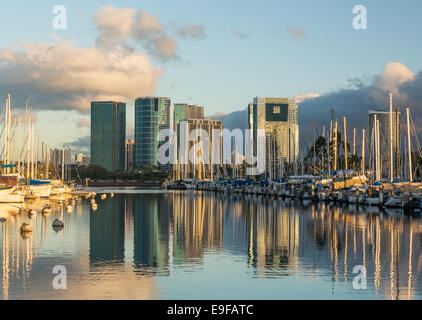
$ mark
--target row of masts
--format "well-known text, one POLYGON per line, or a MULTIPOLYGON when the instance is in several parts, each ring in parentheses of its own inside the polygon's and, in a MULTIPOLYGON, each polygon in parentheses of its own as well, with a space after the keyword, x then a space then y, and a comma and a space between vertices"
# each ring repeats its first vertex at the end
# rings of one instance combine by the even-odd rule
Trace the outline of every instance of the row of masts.
MULTIPOLYGON (((34 124, 31 115, 28 111, 29 103, 28 97, 25 103, 25 111, 23 120, 21 116, 14 116, 11 107, 11 94, 9 93, 6 99, 1 117, 0 118, 0 123, 3 119, 3 127, 0 136, 3 136, 3 147, 0 158, 2 159, 3 169, 2 174, 18 174, 28 179, 49 179, 49 172, 50 154, 48 150, 48 146, 44 141, 40 141, 40 132, 35 130, 34 124)), ((64 165, 62 165, 61 177, 64 178, 64 165)), ((62 157, 64 161, 64 148, 62 157)))
MULTIPOLYGON (((317 137, 317 130, 315 120, 313 124, 313 150, 305 143, 303 148, 296 152, 295 137, 289 128, 288 139, 281 138, 278 142, 276 137, 267 133, 265 153, 266 161, 266 170, 264 174, 264 179, 271 180, 286 178, 292 175, 311 175, 320 174, 325 171, 336 171, 340 169, 354 170, 356 174, 367 175, 372 182, 381 180, 393 182, 397 178, 402 180, 405 178, 411 182, 414 182, 414 166, 412 162, 412 133, 417 142, 416 131, 410 113, 410 109, 406 106, 406 118, 407 136, 404 153, 400 153, 400 138, 399 127, 400 115, 397 108, 393 112, 393 94, 389 92, 389 105, 388 122, 384 121, 382 127, 376 113, 371 121, 372 129, 369 133, 363 128, 361 132, 361 141, 357 141, 357 129, 353 127, 353 143, 351 149, 348 143, 348 136, 347 119, 344 115, 342 125, 334 117, 334 109, 331 110, 331 120, 328 135, 323 125, 322 136, 317 137), (324 142, 322 159, 317 159, 321 156, 317 152, 317 139, 324 142), (282 143, 287 143, 287 155, 283 153, 282 143), (358 143, 361 143, 360 158, 358 154, 358 143), (385 151, 386 143, 389 148, 389 152, 385 151), (389 161, 388 172, 385 165, 389 161), (308 152, 307 156, 304 155, 304 149, 308 152), (400 161, 403 155, 406 161, 400 161), (382 141, 384 143, 383 150, 381 150, 382 141)), ((207 175, 212 179, 223 176, 227 177, 230 170, 233 179, 254 178, 246 176, 245 169, 248 164, 234 165, 203 165, 195 158, 196 163, 185 165, 176 164, 172 169, 173 179, 177 180, 185 178, 190 175, 194 178, 200 179, 207 175)), ((198 150, 194 150, 195 155, 198 150)))

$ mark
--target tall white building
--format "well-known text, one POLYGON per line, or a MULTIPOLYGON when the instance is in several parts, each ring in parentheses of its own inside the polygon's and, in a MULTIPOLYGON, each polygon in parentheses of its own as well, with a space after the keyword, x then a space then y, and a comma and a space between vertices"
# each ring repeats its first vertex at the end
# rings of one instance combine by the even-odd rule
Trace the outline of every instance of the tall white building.
POLYGON ((248 107, 248 116, 249 126, 252 131, 253 147, 253 154, 262 164, 265 160, 267 173, 271 177, 276 177, 281 176, 282 159, 287 163, 291 163, 298 158, 299 152, 299 135, 298 112, 298 107, 294 98, 279 98, 255 97, 248 107), (260 137, 260 133, 266 137, 260 137))

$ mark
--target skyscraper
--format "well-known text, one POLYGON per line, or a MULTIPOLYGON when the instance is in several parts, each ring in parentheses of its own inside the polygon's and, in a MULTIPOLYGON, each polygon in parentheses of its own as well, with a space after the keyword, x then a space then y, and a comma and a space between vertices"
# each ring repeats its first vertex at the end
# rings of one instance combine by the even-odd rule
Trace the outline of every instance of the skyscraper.
POLYGON ((175 133, 176 141, 175 140, 177 153, 177 157, 180 152, 179 148, 180 144, 179 129, 180 122, 183 120, 192 119, 204 119, 204 107, 202 106, 183 104, 185 103, 178 103, 174 105, 173 124, 173 129, 175 133))
POLYGON ((204 117, 204 108, 203 106, 191 105, 180 103, 174 105, 173 129, 175 131, 177 136, 178 126, 181 120, 190 119, 203 119, 204 117))
POLYGON ((252 129, 253 149, 253 154, 260 159, 262 164, 265 158, 267 174, 271 177, 276 177, 281 176, 280 168, 282 159, 290 163, 294 161, 298 156, 299 152, 299 137, 298 108, 295 99, 285 98, 275 98, 255 97, 248 107, 248 120, 251 131, 252 129), (264 139, 259 139, 259 130, 263 130, 265 134, 265 147, 259 144, 264 143, 264 139), (259 153, 258 149, 264 151, 259 153))
POLYGON ((94 165, 99 165, 111 172, 125 169, 125 148, 126 126, 126 104, 121 102, 106 101, 91 102, 91 163, 94 165))
POLYGON ((221 164, 223 160, 223 134, 222 136, 223 126, 220 120, 213 120, 206 118, 204 119, 186 119, 180 121, 180 130, 178 136, 178 141, 181 143, 178 149, 179 153, 179 159, 183 159, 180 166, 177 166, 176 171, 177 178, 185 178, 212 179, 216 176, 214 171, 217 167, 213 165, 217 162, 221 164), (190 141, 191 133, 195 130, 203 130, 208 136, 208 141, 204 141, 203 139, 198 137, 196 141, 190 141), (197 156, 190 160, 191 152, 197 156), (190 163, 193 159, 195 163, 190 163), (215 147, 212 143, 216 142, 215 147), (218 135, 214 137, 215 133, 218 135))
POLYGON ((135 100, 135 164, 138 169, 145 168, 149 166, 155 167, 159 166, 163 170, 168 170, 169 165, 160 165, 158 162, 158 149, 165 141, 159 143, 159 131, 165 129, 170 129, 170 98, 164 97, 141 97, 135 100))

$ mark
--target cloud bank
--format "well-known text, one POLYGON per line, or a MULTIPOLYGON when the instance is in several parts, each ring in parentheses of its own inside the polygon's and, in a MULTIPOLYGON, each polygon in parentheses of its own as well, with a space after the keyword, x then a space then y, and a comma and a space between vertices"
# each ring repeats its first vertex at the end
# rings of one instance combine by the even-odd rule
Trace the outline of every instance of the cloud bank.
MULTIPOLYGON (((328 128, 331 118, 331 109, 334 109, 335 118, 342 124, 343 116, 346 116, 349 128, 366 129, 368 126, 368 110, 376 110, 385 111, 389 110, 389 91, 393 92, 393 107, 398 106, 402 113, 404 112, 404 107, 410 107, 412 117, 417 124, 422 124, 422 88, 422 72, 415 74, 411 71, 403 64, 399 62, 393 62, 386 65, 381 74, 373 77, 369 84, 365 84, 361 79, 354 79, 350 80, 351 86, 320 95, 315 93, 300 95, 296 96, 299 106, 299 119, 301 140, 303 142, 312 137, 312 122, 316 121, 320 134, 323 124, 328 128)), ((247 109, 227 114, 216 114, 212 118, 217 119, 221 119, 225 127, 231 129, 239 128, 244 129, 248 127, 247 118, 247 109)))
MULTIPOLYGON (((177 40, 169 35, 169 31, 156 16, 130 8, 116 8, 112 6, 103 6, 94 14, 93 21, 98 31, 98 36, 93 47, 80 48, 71 43, 58 41, 50 44, 40 43, 25 43, 18 47, 0 49, 0 95, 5 96, 9 90, 12 94, 14 107, 23 108, 25 104, 25 97, 30 97, 32 110, 76 110, 84 112, 90 109, 90 102, 94 100, 106 100, 133 101, 136 97, 153 94, 163 71, 163 67, 156 67, 151 60, 155 58, 162 62, 177 57, 177 40), (142 47, 143 53, 137 49, 142 47)), ((187 24, 173 32, 185 38, 199 39, 205 35, 203 26, 187 24)))
POLYGON ((95 47, 89 48, 77 48, 69 43, 60 43, 48 44, 38 43, 34 44, 26 43, 21 51, 13 51, 9 49, 0 49, 0 91, 3 95, 11 90, 14 97, 17 97, 16 106, 24 106, 24 97, 30 97, 32 109, 69 110, 77 110, 82 111, 90 109, 90 101, 95 100, 120 100, 133 99, 141 95, 148 95, 154 92, 163 69, 154 67, 148 55, 138 52, 117 48, 111 51, 104 51, 95 47))

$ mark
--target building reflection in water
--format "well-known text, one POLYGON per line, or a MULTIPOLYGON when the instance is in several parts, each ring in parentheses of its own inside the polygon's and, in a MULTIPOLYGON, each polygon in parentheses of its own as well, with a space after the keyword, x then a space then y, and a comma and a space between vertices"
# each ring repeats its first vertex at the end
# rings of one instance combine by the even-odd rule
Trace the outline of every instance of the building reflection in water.
MULTIPOLYGON (((422 262, 422 223, 420 217, 403 215, 401 211, 370 209, 352 206, 338 206, 322 203, 316 204, 274 199, 195 192, 150 193, 119 195, 101 202, 97 211, 91 211, 88 219, 79 221, 78 228, 89 227, 89 272, 105 271, 104 268, 115 267, 118 272, 124 271, 129 283, 144 276, 172 276, 173 272, 186 272, 187 268, 206 267, 203 263, 207 257, 214 258, 220 256, 231 257, 245 264, 248 276, 256 278, 313 277, 330 283, 331 291, 335 294, 341 287, 353 292, 354 267, 361 265, 366 267, 368 289, 371 293, 387 299, 409 299, 422 297, 422 281, 420 277, 422 262), (126 270, 135 277, 128 276, 126 270)), ((51 230, 52 220, 62 212, 56 209, 50 217, 39 216, 31 221, 35 232, 26 239, 20 235, 19 228, 28 218, 1 206, 0 215, 8 219, 0 224, 1 257, 1 298, 7 299, 10 295, 13 284, 23 286, 30 277, 40 250, 46 249, 49 256, 54 254, 60 258, 60 252, 52 250, 52 242, 68 237, 68 228, 79 233, 69 215, 64 215, 65 229, 57 234, 51 230)), ((113 273, 110 289, 119 281, 119 273, 113 273)), ((86 243, 87 239, 82 238, 78 241, 86 243)), ((89 212, 87 203, 84 213, 89 212)))
POLYGON ((169 242, 170 212, 169 203, 164 199, 158 199, 156 195, 152 194, 148 194, 142 197, 130 197, 133 202, 134 228, 134 258, 133 260, 135 269, 138 273, 149 274, 168 274, 169 258, 169 242))
POLYGON ((91 211, 90 218, 90 231, 89 235, 90 247, 89 255, 91 265, 102 264, 103 262, 119 264, 124 263, 125 251, 125 200, 119 196, 114 199, 110 198, 102 202, 97 211, 91 211))

